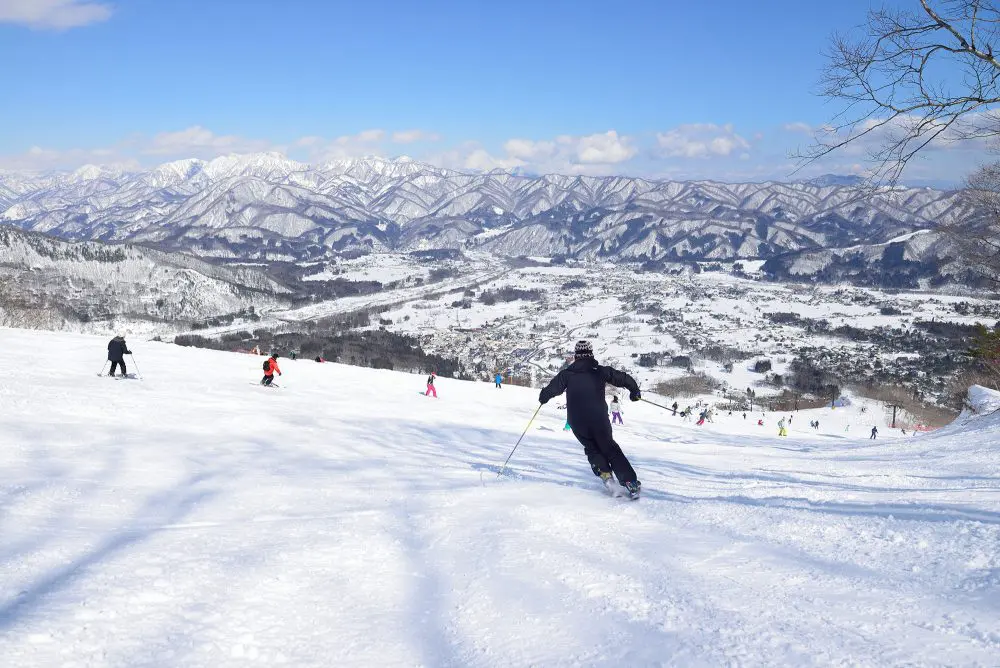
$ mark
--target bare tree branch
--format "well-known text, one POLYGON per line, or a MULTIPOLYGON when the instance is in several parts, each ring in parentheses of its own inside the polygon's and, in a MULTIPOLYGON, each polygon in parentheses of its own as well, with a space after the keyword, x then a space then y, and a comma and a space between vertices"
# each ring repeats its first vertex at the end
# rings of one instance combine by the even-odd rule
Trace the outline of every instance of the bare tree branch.
POLYGON ((869 179, 871 184, 896 184, 909 162, 933 145, 968 140, 988 140, 1000 137, 1000 114, 991 113, 1000 103, 1000 61, 994 55, 993 45, 1000 37, 1000 0, 916 0, 920 8, 910 12, 884 8, 870 12, 863 34, 852 36, 834 35, 821 84, 821 94, 844 104, 830 126, 817 135, 814 145, 798 155, 801 168, 840 150, 860 151, 873 165, 869 179))

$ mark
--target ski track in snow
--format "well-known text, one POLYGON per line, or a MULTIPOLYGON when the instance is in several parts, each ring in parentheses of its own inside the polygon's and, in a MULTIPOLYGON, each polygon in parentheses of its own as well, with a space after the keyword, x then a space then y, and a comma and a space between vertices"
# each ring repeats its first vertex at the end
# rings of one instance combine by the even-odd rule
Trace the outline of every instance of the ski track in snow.
POLYGON ((440 400, 418 396, 423 376, 284 359, 280 389, 265 392, 247 385, 260 377, 259 358, 130 340, 144 379, 118 383, 94 376, 107 341, 85 336, 0 329, 0 344, 11 358, 30 360, 30 374, 0 377, 0 660, 2 666, 271 665, 529 666, 998 665, 1000 653, 1000 469, 993 444, 1000 417, 973 418, 927 436, 865 441, 861 418, 845 409, 799 412, 786 439, 737 415, 699 429, 647 404, 631 404, 616 434, 645 483, 640 502, 606 497, 553 402, 546 406, 513 458, 511 480, 494 475, 536 406, 537 391, 439 379, 440 400), (847 419, 858 425, 854 439, 842 433, 847 419), (807 430, 813 416, 831 431, 807 430))

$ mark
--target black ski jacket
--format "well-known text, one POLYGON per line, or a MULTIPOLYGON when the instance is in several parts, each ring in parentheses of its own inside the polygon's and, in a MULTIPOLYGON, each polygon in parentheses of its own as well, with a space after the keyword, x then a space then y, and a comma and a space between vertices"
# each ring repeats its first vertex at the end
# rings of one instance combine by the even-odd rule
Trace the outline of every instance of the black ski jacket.
POLYGON ((625 372, 601 365, 593 358, 583 358, 574 361, 569 367, 559 372, 539 394, 539 403, 544 404, 565 391, 567 399, 567 413, 571 425, 589 423, 600 420, 608 421, 607 413, 608 409, 605 399, 605 384, 627 389, 633 397, 640 392, 637 382, 625 372))
POLYGON ((114 362, 123 362, 124 355, 131 354, 127 347, 125 339, 121 337, 115 337, 108 343, 108 360, 114 362))

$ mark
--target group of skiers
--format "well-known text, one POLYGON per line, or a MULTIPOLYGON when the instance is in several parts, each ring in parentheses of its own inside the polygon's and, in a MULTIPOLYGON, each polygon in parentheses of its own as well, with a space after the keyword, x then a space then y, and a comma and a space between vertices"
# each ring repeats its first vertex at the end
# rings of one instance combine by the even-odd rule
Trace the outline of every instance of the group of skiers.
MULTIPOLYGON (((573 362, 557 374, 539 394, 539 402, 542 406, 555 397, 565 393, 567 416, 565 429, 572 432, 581 444, 593 472, 613 494, 615 479, 633 500, 639 497, 641 484, 634 469, 613 436, 613 424, 624 424, 622 406, 616 394, 608 406, 605 402, 607 384, 627 390, 631 401, 636 402, 642 399, 641 391, 635 379, 625 372, 598 363, 594 356, 593 347, 589 341, 581 340, 575 344, 573 362)), ((119 366, 123 376, 127 373, 124 356, 132 354, 125 341, 124 335, 119 334, 108 343, 108 360, 112 363, 109 375, 113 376, 119 366)), ((263 364, 264 374, 259 384, 272 387, 275 375, 281 375, 277 353, 272 353, 263 364)), ((436 372, 431 372, 426 381, 425 396, 438 397, 435 385, 436 372)), ((778 436, 787 436, 793 416, 778 420, 778 436)), ((714 410, 706 406, 699 414, 698 425, 713 421, 714 410)), ((504 376, 498 371, 494 376, 495 387, 501 390, 504 376)), ((693 408, 689 406, 679 413, 682 418, 690 419, 693 408)), ((675 400, 670 408, 673 415, 678 415, 678 404, 675 400)), ((814 429, 819 429, 819 420, 812 420, 809 426, 814 429)), ((878 428, 872 427, 871 439, 877 438, 878 428)), ((325 362, 321 357, 316 357, 315 362, 325 362)), ((761 418, 757 424, 763 426, 764 422, 761 418)), ((705 404, 698 402, 699 408, 705 404)))

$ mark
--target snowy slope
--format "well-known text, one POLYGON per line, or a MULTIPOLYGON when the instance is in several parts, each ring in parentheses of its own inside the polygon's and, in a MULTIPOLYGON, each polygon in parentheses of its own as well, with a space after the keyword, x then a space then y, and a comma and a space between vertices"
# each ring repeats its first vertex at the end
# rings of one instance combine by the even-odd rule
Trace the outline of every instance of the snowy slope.
POLYGON ((699 430, 647 404, 629 404, 617 435, 644 481, 644 498, 636 503, 604 497, 554 403, 547 406, 512 460, 520 480, 498 484, 490 471, 511 448, 535 406, 536 391, 439 379, 439 400, 421 397, 422 377, 284 359, 280 390, 259 388, 260 358, 130 340, 145 380, 96 378, 106 338, 0 329, 0 345, 10 359, 32 360, 31 375, 0 377, 0 666, 281 665, 306 666, 995 665, 1000 652, 1000 469, 994 447, 998 416, 975 417, 931 435, 871 442, 845 435, 842 421, 866 427, 848 408, 796 415, 790 439, 777 439, 770 414, 767 428, 750 427, 737 415, 699 430), (804 423, 817 417, 829 426, 814 434, 804 423))
POLYGON ((0 225, 0 324, 54 329, 90 327, 97 323, 97 330, 109 322, 142 321, 153 323, 174 322, 182 325, 192 321, 236 312, 250 307, 267 309, 282 306, 290 290, 251 268, 214 266, 196 258, 129 245, 112 245, 95 242, 70 243, 0 225))

